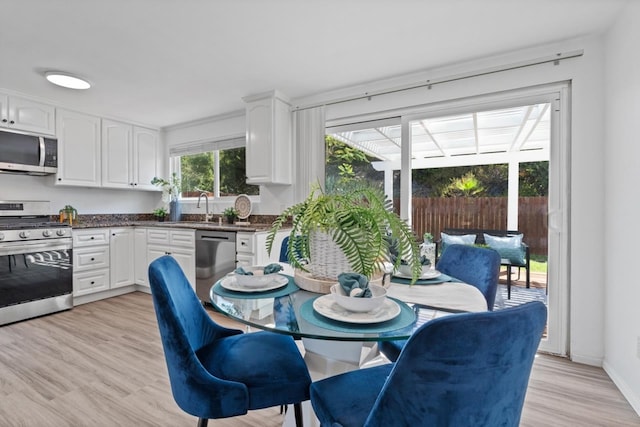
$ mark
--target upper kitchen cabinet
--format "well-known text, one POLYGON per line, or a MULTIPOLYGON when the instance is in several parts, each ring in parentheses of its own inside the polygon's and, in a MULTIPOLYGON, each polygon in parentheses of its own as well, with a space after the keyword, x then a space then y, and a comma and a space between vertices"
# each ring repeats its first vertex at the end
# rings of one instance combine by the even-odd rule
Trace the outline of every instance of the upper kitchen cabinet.
POLYGON ((163 175, 160 170, 161 162, 161 154, 159 132, 155 130, 134 126, 129 124, 111 120, 102 119, 102 187, 153 190, 158 188, 150 183, 155 176, 163 175))
POLYGON ((91 187, 101 187, 100 118, 66 110, 58 109, 56 119, 59 158, 56 184, 91 187))
POLYGON ((292 154, 290 105, 288 99, 275 90, 268 93, 242 98, 246 104, 247 137, 246 156, 246 165, 247 183, 254 184, 292 184, 292 154))
POLYGON ((141 189, 158 191, 160 189, 151 183, 152 179, 157 176, 163 176, 164 174, 162 169, 163 153, 158 130, 149 129, 135 126, 133 128, 133 175, 136 188, 141 189))
POLYGON ((0 127, 4 127, 17 130, 50 135, 55 135, 55 109, 53 106, 41 103, 17 96, 12 96, 0 93, 0 127))

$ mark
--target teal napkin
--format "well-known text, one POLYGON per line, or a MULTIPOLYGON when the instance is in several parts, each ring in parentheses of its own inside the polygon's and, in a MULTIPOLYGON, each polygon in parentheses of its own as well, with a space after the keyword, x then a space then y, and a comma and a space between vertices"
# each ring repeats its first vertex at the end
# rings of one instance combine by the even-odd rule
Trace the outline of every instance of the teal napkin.
POLYGON ((363 289, 363 292, 355 297, 371 297, 372 295, 371 291, 369 288, 368 278, 366 276, 356 273, 341 273, 338 277, 339 284, 345 291, 346 295, 350 295, 350 292, 354 289, 363 289))
POLYGON ((268 274, 276 273, 282 270, 283 270, 283 268, 280 264, 276 263, 272 263, 264 267, 264 273, 265 275, 268 274))
POLYGON ((236 274, 241 275, 253 275, 253 273, 252 272, 248 272, 243 269, 243 267, 239 267, 234 270, 235 275, 236 274))

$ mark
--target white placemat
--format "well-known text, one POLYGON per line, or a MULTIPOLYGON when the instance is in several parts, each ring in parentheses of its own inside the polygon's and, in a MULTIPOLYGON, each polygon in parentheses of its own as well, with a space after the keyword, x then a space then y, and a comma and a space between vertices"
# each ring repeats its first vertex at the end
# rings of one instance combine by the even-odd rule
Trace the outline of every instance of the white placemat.
POLYGON ((458 282, 449 282, 436 285, 426 286, 415 285, 413 286, 392 283, 388 289, 388 296, 396 298, 408 303, 416 303, 436 307, 473 312, 486 311, 487 305, 483 295, 478 289, 471 285, 458 282))

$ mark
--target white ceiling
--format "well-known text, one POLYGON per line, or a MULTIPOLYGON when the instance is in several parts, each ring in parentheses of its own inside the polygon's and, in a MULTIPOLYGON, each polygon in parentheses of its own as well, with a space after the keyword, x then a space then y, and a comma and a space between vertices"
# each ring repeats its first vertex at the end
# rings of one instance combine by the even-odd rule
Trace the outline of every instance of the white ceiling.
POLYGON ((160 127, 243 109, 242 96, 278 89, 293 99, 348 86, 529 47, 602 32, 611 24, 627 0, 175 0, 0 0, 0 88, 38 97, 93 114, 109 116, 160 127), (73 91, 53 86, 42 78, 44 71, 53 69, 76 73, 89 79, 94 85, 89 91, 73 91))

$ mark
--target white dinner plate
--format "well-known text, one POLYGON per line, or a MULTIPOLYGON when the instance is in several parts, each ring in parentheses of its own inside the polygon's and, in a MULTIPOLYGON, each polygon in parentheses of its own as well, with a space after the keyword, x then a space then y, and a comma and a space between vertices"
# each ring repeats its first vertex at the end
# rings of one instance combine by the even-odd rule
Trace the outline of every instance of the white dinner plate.
MULTIPOLYGON (((430 269, 430 270, 424 273, 419 277, 418 276, 418 280, 422 280, 433 279, 438 277, 442 274, 437 270, 433 269, 430 269)), ((411 279, 412 279, 412 275, 407 275, 400 272, 395 272, 394 271, 393 276, 402 278, 411 279)))
POLYGON ((401 310, 400 306, 392 299, 386 298, 383 304, 379 307, 369 312, 353 312, 345 309, 335 302, 333 295, 330 294, 319 297, 313 301, 313 309, 320 314, 330 319, 349 323, 366 324, 378 323, 393 319, 400 314, 401 310))
POLYGON ((255 286, 245 286, 238 284, 235 276, 227 276, 221 279, 220 284, 225 289, 238 292, 260 292, 277 289, 286 286, 288 283, 288 278, 278 274, 275 274, 272 280, 262 286, 257 287, 255 286))

